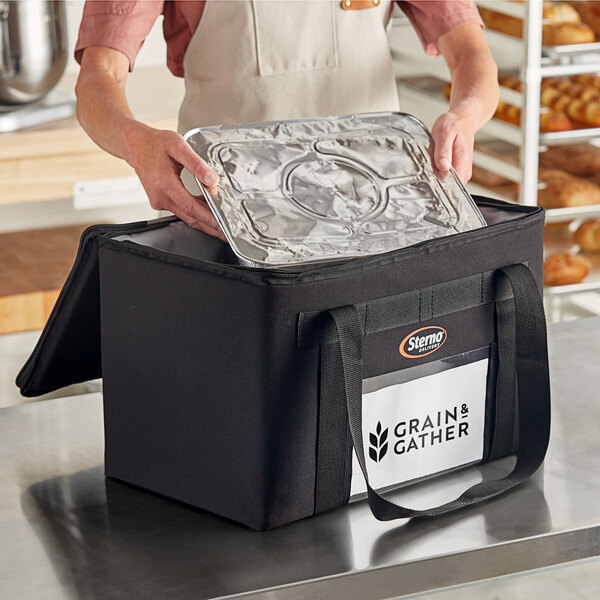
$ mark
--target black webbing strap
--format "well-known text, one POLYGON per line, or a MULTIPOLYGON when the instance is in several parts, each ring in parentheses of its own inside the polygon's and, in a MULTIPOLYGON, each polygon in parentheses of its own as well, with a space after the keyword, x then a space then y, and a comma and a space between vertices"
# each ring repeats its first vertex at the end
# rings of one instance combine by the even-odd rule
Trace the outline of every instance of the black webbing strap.
POLYGON ((348 502, 350 495, 350 475, 347 471, 351 468, 352 444, 348 421, 348 414, 344 395, 338 394, 343 385, 343 371, 342 358, 339 344, 328 344, 321 347, 320 388, 319 392, 320 402, 319 409, 315 498, 315 515, 348 502))
POLYGON ((484 481, 471 487, 455 500, 430 509, 418 510, 402 507, 387 500, 370 487, 366 465, 362 432, 362 342, 364 323, 356 306, 347 306, 330 310, 326 313, 333 322, 336 332, 341 356, 342 374, 335 377, 331 384, 337 391, 338 397, 345 399, 350 430, 356 454, 367 484, 369 503, 374 515, 380 520, 438 515, 494 497, 525 481, 537 470, 543 461, 549 440, 550 426, 550 393, 545 321, 541 297, 534 278, 527 266, 519 264, 497 270, 507 278, 514 295, 514 324, 499 313, 498 327, 499 347, 509 356, 514 356, 518 390, 519 430, 519 453, 513 471, 503 479, 484 481))
MULTIPOLYGON (((428 320, 489 303, 501 299, 511 298, 510 286, 501 286, 494 291, 494 270, 437 284, 427 288, 372 300, 354 305, 358 313, 361 330, 366 334, 375 333, 428 320)), ((300 312, 298 326, 298 346, 322 345, 337 342, 338 336, 335 328, 327 318, 324 311, 300 312)))
MULTIPOLYGON (((504 300, 496 302, 496 322, 501 325, 506 335, 498 336, 497 343, 497 355, 502 358, 497 364, 495 403, 494 428, 495 433, 502 432, 513 432, 515 417, 518 412, 516 400, 515 353, 515 346, 513 342, 515 338, 515 317, 514 302, 510 300, 504 300)), ((512 436, 494 434, 490 451, 489 460, 511 453, 513 441, 512 436)))

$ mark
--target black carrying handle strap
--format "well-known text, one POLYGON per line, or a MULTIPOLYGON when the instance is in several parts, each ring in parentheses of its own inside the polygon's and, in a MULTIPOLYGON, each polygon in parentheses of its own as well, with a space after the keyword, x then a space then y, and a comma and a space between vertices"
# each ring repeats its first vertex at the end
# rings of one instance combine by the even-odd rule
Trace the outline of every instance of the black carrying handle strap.
POLYGON ((345 396, 352 440, 360 466, 367 484, 369 503, 375 518, 384 521, 402 518, 436 516, 498 496, 523 482, 536 472, 543 461, 548 445, 550 430, 550 392, 546 329, 542 300, 534 278, 528 267, 522 263, 499 269, 509 282, 514 294, 514 329, 512 320, 498 319, 499 346, 509 348, 514 356, 518 390, 519 434, 519 449, 516 463, 511 473, 501 479, 483 481, 471 487, 456 499, 436 507, 423 510, 410 509, 393 503, 386 499, 370 486, 364 452, 362 425, 362 330, 360 318, 355 306, 347 306, 327 311, 335 323, 342 360, 343 377, 339 381, 339 393, 345 396))

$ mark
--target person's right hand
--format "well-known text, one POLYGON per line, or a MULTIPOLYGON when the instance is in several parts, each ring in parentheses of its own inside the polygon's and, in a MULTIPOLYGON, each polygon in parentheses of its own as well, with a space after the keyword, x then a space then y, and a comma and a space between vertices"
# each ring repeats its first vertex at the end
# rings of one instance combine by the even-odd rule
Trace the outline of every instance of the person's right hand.
POLYGON ((166 210, 173 213, 189 225, 221 239, 226 239, 209 207, 203 198, 192 195, 184 186, 180 178, 181 171, 185 168, 197 177, 211 195, 215 194, 218 181, 218 177, 208 164, 197 155, 180 134, 172 131, 155 129, 138 122, 126 134, 128 149, 126 159, 136 172, 148 196, 151 206, 156 210, 166 210))

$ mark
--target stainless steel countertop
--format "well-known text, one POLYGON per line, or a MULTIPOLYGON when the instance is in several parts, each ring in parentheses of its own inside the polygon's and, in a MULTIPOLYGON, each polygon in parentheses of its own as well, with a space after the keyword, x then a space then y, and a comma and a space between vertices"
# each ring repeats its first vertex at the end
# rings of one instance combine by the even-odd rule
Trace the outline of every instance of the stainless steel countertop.
MULTIPOLYGON (((92 598, 194 599, 236 597, 270 599, 371 599, 396 597, 564 563, 600 555, 600 437, 597 432, 600 421, 600 318, 561 323, 550 328, 553 401, 553 429, 546 463, 534 479, 505 496, 481 506, 429 520, 380 523, 373 518, 365 501, 264 533, 256 533, 228 521, 104 478, 102 463, 103 442, 101 397, 98 393, 0 409, 0 597, 33 599, 92 598)), ((472 468, 397 494, 402 501, 416 506, 450 498, 482 475, 502 475, 512 467, 513 457, 479 468, 472 468)))

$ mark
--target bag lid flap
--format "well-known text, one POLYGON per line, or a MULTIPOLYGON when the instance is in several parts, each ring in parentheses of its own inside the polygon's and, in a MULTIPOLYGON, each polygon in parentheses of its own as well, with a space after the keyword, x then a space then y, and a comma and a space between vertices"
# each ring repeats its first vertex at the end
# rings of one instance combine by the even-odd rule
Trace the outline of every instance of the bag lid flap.
POLYGON ((102 377, 101 354, 100 300, 98 253, 98 238, 107 233, 125 232, 145 226, 146 221, 123 225, 98 225, 87 228, 82 234, 75 262, 35 348, 15 380, 22 395, 28 397, 38 396, 72 384, 102 377))

